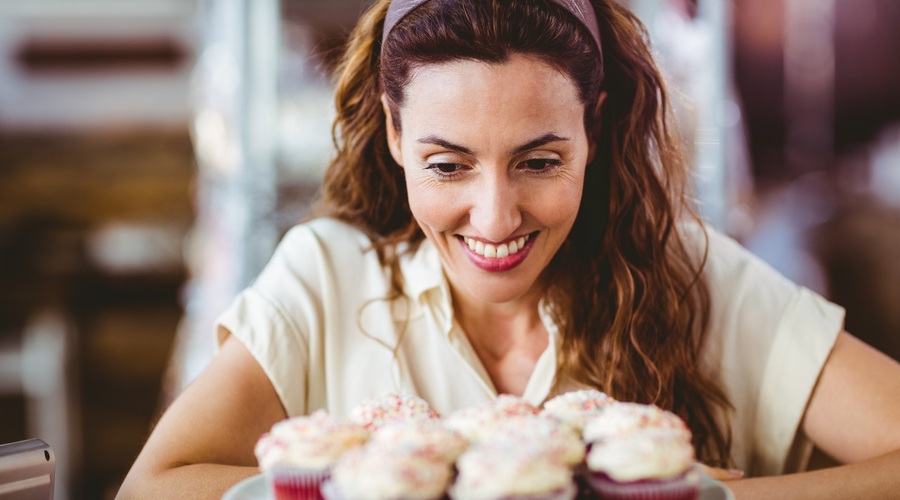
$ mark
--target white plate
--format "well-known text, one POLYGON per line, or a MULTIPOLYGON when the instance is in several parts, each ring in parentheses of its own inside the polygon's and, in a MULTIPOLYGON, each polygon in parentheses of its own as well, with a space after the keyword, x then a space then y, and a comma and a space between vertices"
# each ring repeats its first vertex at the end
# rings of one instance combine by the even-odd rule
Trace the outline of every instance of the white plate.
POLYGON ((261 474, 257 474, 241 481, 232 487, 223 495, 222 500, 268 500, 273 499, 270 489, 265 477, 261 474))
POLYGON ((701 475, 701 483, 700 500, 735 500, 733 493, 723 483, 701 475))
MULTIPOLYGON (((273 500, 273 496, 271 493, 265 478, 261 473, 241 481, 228 490, 221 500, 273 500)), ((722 483, 706 477, 701 477, 701 490, 699 500, 734 500, 734 494, 722 483)))

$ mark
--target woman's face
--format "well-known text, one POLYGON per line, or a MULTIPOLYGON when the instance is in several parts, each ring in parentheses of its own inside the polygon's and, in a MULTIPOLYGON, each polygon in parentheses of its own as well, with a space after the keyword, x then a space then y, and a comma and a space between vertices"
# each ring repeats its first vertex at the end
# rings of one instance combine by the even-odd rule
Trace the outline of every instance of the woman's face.
POLYGON ((590 146, 583 124, 584 108, 573 80, 536 58, 516 54, 502 65, 464 60, 418 68, 406 90, 406 101, 399 111, 403 129, 399 136, 388 122, 389 146, 394 157, 404 169, 411 211, 426 236, 437 248, 454 293, 489 303, 504 303, 541 294, 543 287, 538 279, 573 227, 581 199, 590 146))

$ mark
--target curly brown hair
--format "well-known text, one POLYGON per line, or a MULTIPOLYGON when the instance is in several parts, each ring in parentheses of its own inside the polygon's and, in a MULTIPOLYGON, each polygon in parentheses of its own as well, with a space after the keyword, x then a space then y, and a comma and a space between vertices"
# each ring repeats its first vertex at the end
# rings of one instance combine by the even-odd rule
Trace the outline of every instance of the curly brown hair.
POLYGON ((698 457, 711 465, 730 465, 730 431, 727 415, 731 407, 721 387, 698 368, 709 314, 709 293, 700 273, 705 262, 692 259, 678 231, 683 218, 697 219, 687 203, 687 169, 676 137, 669 125, 670 114, 664 82, 650 52, 647 34, 640 20, 614 0, 592 0, 603 46, 602 65, 592 36, 576 18, 552 2, 541 0, 433 0, 412 11, 394 28, 382 47, 382 30, 390 0, 378 0, 360 20, 346 47, 336 91, 337 115, 333 129, 337 154, 327 172, 315 214, 336 217, 366 232, 392 276, 393 289, 389 300, 403 297, 403 279, 398 267, 399 251, 414 252, 425 237, 410 213, 403 173, 388 151, 385 114, 379 97, 387 95, 396 128, 405 90, 417 67, 462 59, 502 63, 515 53, 537 57, 567 74, 577 85, 585 111, 585 127, 597 153, 586 169, 584 193, 574 227, 547 271, 552 278, 545 298, 561 333, 557 380, 573 380, 603 391, 620 400, 654 404, 679 414, 691 428, 698 457))

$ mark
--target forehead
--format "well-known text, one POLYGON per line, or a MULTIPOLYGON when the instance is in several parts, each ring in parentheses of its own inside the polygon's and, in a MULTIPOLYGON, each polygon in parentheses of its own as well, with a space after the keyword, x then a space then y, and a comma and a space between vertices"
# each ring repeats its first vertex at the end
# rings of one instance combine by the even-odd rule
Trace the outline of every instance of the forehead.
POLYGON ((405 91, 405 101, 400 110, 404 130, 421 127, 429 128, 428 133, 462 129, 480 133, 494 133, 511 128, 526 135, 537 129, 544 131, 549 128, 560 131, 583 127, 584 107, 580 101, 577 87, 571 79, 551 65, 537 58, 515 54, 504 63, 488 63, 470 60, 460 60, 438 64, 426 65, 417 69, 405 91))

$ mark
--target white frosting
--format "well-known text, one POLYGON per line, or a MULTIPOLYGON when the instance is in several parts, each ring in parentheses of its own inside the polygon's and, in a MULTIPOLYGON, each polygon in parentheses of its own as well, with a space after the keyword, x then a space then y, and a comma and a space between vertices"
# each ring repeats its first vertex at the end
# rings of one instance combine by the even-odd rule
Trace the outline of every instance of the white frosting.
POLYGON ((525 416, 513 416, 505 419, 493 421, 493 427, 485 429, 485 436, 481 441, 488 445, 497 442, 504 441, 513 446, 520 443, 528 443, 533 446, 538 447, 551 459, 571 465, 578 464, 585 458, 585 446, 578 433, 570 426, 552 417, 544 415, 527 415, 525 416))
POLYGON ((594 442, 612 437, 621 436, 648 429, 667 429, 681 433, 690 441, 691 435, 685 423, 675 414, 661 409, 655 406, 632 403, 617 403, 607 406, 584 425, 583 437, 586 442, 594 442))
POLYGON ((446 417, 444 421, 446 426, 458 432, 471 442, 479 441, 490 435, 502 421, 517 416, 534 416, 540 411, 529 403, 518 397, 504 394, 499 396, 496 400, 486 405, 458 410, 446 417))
POLYGON ((572 488, 572 473, 569 467, 547 456, 540 447, 531 446, 526 442, 513 447, 506 443, 487 443, 475 446, 463 453, 457 462, 458 476, 450 494, 453 498, 466 500, 497 499, 519 496, 527 496, 538 495, 542 497, 555 492, 569 492, 572 488))
POLYGON ((373 434, 370 442, 372 446, 378 446, 384 448, 397 448, 410 451, 421 456, 443 460, 452 463, 465 450, 469 442, 458 433, 446 427, 439 421, 410 421, 387 424, 376 430, 373 434))
POLYGON ((667 479, 680 475, 689 469, 694 461, 694 452, 690 442, 685 440, 683 434, 673 430, 657 429, 633 434, 609 438, 594 443, 587 457, 587 465, 590 471, 604 473, 618 482, 628 482, 645 479, 667 479))
POLYGON ((331 479, 337 497, 356 500, 395 499, 415 500, 420 499, 437 499, 443 497, 452 476, 452 465, 446 461, 428 459, 417 455, 398 452, 368 445, 364 447, 351 450, 344 454, 332 468, 331 479))
POLYGON ((553 416, 570 425, 580 432, 588 421, 605 409, 605 407, 616 402, 613 398, 600 391, 591 389, 568 392, 557 396, 544 403, 542 413, 553 416))
POLYGON ((368 438, 369 432, 359 425, 340 423, 321 410, 311 415, 287 419, 274 424, 270 432, 263 435, 257 442, 254 450, 261 469, 266 470, 279 467, 318 470, 327 469, 348 449, 363 444, 368 438))
POLYGON ((432 420, 439 419, 440 415, 423 399, 417 396, 402 394, 388 394, 381 396, 371 397, 363 401, 352 410, 349 415, 350 420, 372 430, 376 429, 388 423, 415 420, 432 420))

